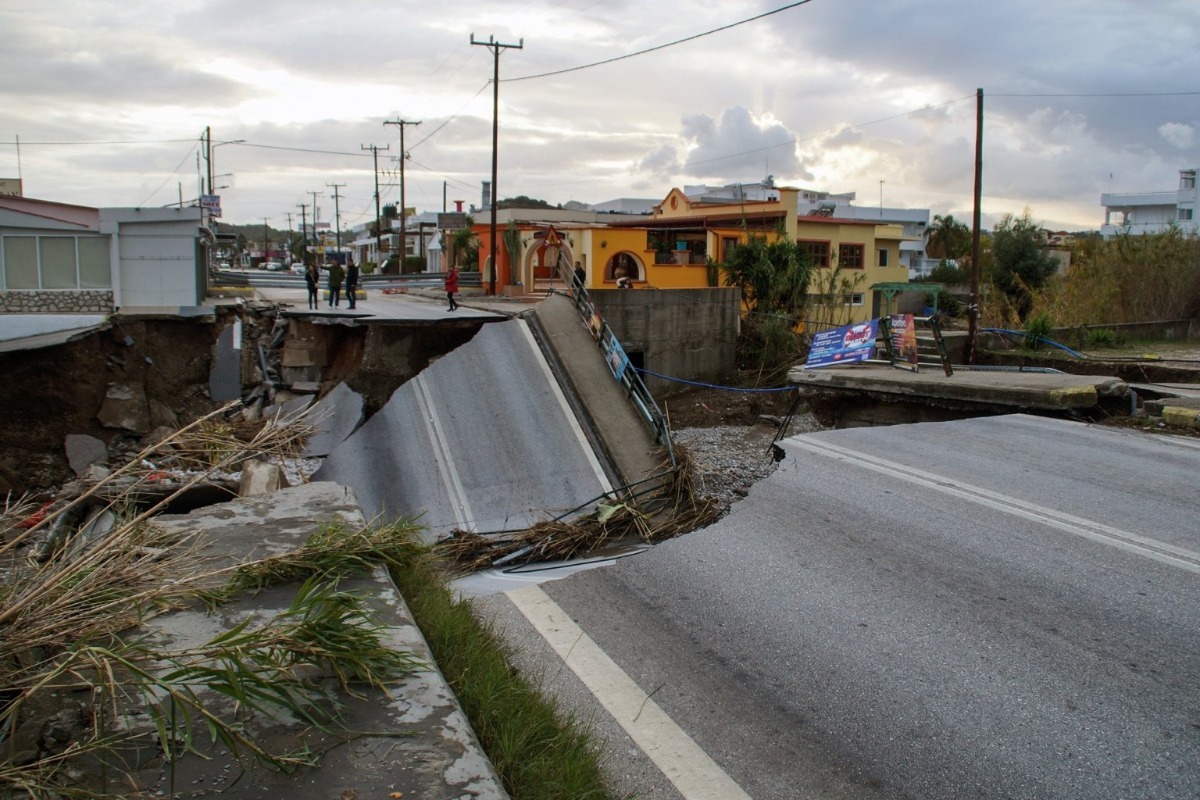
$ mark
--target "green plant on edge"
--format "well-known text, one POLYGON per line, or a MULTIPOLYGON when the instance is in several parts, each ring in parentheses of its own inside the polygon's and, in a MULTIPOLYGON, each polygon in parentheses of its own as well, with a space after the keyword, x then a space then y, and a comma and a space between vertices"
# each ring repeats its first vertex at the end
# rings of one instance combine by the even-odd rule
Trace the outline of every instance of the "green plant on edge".
POLYGON ((1052 324, 1048 313, 1040 313, 1032 316, 1025 321, 1024 330, 1025 335, 1022 344, 1025 349, 1033 351, 1040 350, 1052 331, 1052 324))
POLYGON ((561 720, 554 704, 542 697, 511 669, 496 634, 473 615, 470 600, 456 599, 429 557, 417 557, 392 572, 441 669, 454 690, 472 726, 510 796, 524 800, 611 800, 598 764, 598 746, 582 722, 571 715, 561 720))

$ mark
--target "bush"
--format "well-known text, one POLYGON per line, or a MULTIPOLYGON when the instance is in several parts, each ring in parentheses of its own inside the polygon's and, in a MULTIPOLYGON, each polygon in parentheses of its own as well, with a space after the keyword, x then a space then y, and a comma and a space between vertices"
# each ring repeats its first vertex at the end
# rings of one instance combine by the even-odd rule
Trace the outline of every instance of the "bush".
POLYGON ((1111 329, 1099 328, 1101 329, 1088 329, 1086 332, 1085 344, 1087 347, 1100 348, 1109 348, 1118 347, 1124 344, 1123 337, 1111 329))
POLYGON ((1044 342, 1048 337, 1052 329, 1052 323, 1048 313, 1041 313, 1032 316, 1025 322, 1024 329, 1025 335, 1023 341, 1023 347, 1029 350, 1036 351, 1041 349, 1044 342))

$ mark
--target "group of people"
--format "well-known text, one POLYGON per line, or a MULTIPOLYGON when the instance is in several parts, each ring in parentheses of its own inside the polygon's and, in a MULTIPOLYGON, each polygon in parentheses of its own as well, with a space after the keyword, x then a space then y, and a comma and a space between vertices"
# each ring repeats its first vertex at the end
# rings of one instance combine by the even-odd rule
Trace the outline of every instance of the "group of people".
MULTIPOLYGON (((360 269, 350 258, 345 268, 335 261, 328 266, 327 285, 328 289, 327 302, 329 308, 340 307, 341 294, 344 283, 349 309, 356 309, 356 291, 359 281, 360 269)), ((320 270, 316 262, 311 262, 305 270, 305 279, 308 295, 308 309, 313 310, 319 308, 320 270)), ((455 296, 459 289, 458 284, 459 274, 456 267, 451 266, 445 277, 444 286, 448 301, 448 311, 455 311, 458 307, 455 296)))
MULTIPOLYGON (((341 296, 344 283, 349 309, 356 309, 356 293, 360 272, 358 265, 354 263, 353 259, 349 259, 345 268, 335 260, 329 265, 327 279, 327 305, 331 308, 340 307, 341 296)), ((305 278, 308 295, 308 308, 311 310, 319 308, 320 269, 314 261, 306 267, 305 278)))

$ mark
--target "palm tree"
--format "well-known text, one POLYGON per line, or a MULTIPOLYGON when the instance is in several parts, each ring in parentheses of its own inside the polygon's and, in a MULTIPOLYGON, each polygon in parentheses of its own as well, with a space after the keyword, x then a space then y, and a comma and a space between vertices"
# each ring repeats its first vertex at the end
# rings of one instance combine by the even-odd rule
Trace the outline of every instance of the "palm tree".
POLYGON ((948 214, 944 216, 935 214, 932 225, 927 229, 926 238, 926 252, 931 257, 945 259, 956 260, 966 255, 970 245, 971 237, 970 228, 964 223, 955 220, 953 216, 948 214))

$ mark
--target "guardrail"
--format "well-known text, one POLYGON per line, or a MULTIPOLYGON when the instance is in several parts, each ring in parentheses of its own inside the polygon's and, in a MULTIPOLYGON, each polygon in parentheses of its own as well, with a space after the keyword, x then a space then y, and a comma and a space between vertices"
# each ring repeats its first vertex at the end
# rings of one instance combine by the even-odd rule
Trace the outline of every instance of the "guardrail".
POLYGON ((585 287, 577 284, 570 261, 561 255, 556 270, 563 283, 570 288, 570 293, 562 293, 570 298, 583 319, 586 326, 604 354, 609 370, 624 389, 626 394, 654 437, 654 443, 665 446, 672 470, 677 466, 668 422, 637 371, 632 366, 621 344, 592 302, 585 287))

